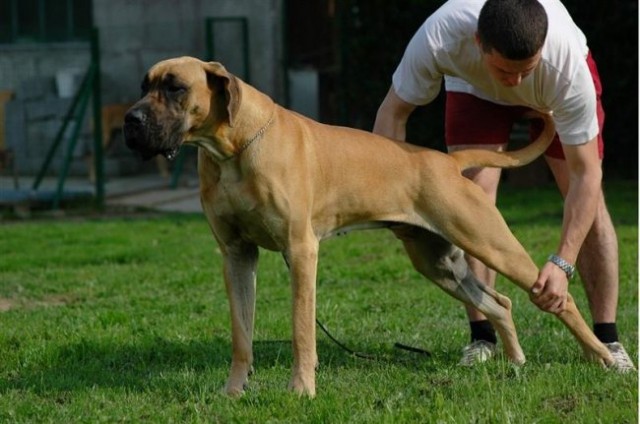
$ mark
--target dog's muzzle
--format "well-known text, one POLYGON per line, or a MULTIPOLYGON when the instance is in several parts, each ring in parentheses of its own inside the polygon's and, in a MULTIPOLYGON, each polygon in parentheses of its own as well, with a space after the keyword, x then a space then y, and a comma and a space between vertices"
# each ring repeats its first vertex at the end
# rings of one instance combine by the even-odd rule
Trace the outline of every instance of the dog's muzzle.
POLYGON ((145 161, 159 154, 164 156, 171 161, 177 154, 179 147, 166 148, 160 148, 157 144, 160 140, 154 140, 152 136, 153 131, 151 129, 152 125, 150 124, 148 116, 143 110, 136 108, 129 111, 125 116, 123 131, 125 140, 127 147, 139 153, 145 161))
POLYGON ((147 116, 139 109, 132 109, 125 115, 123 131, 126 144, 129 149, 139 152, 142 155, 143 159, 148 159, 155 156, 148 143, 146 126, 147 116))

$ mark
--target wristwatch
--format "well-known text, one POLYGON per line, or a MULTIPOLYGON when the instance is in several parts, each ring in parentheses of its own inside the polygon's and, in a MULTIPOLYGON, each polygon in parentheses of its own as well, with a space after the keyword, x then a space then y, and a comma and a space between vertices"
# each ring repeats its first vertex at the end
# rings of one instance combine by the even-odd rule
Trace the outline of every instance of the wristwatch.
POLYGON ((552 254, 548 257, 548 261, 554 264, 564 271, 566 275, 569 281, 574 275, 576 270, 575 266, 571 264, 559 256, 555 255, 556 254, 552 254))

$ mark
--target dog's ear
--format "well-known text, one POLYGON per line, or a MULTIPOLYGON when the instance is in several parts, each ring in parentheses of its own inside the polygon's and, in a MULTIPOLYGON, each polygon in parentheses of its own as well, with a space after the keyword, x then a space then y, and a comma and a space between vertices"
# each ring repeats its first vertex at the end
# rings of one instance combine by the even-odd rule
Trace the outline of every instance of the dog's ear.
POLYGON ((241 92, 237 78, 232 74, 227 71, 223 65, 217 62, 208 62, 204 64, 204 69, 207 75, 207 79, 210 89, 217 91, 223 91, 225 101, 229 124, 232 128, 234 125, 234 121, 239 108, 241 92))

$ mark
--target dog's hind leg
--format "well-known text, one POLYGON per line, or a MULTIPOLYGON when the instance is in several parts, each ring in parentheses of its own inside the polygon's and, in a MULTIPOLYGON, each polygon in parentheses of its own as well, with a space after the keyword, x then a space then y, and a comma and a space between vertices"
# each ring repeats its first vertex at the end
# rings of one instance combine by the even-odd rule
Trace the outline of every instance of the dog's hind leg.
POLYGON ((237 242, 231 245, 221 245, 224 259, 224 276, 227 293, 230 305, 232 333, 232 362, 229 377, 225 387, 225 392, 232 396, 237 396, 243 393, 252 368, 253 358, 252 346, 253 338, 256 291, 256 274, 258 259, 258 247, 252 244, 243 242, 237 242))
POLYGON ((499 334, 504 346, 505 354, 514 364, 521 364, 525 362, 525 357, 518 340, 511 313, 511 302, 509 298, 480 282, 470 271, 467 264, 462 251, 441 237, 431 232, 416 227, 400 226, 393 229, 397 237, 401 239, 408 254, 416 270, 435 283, 446 292, 457 299, 483 312, 495 327, 499 334))
MULTIPOLYGON (((438 222, 433 223, 446 235, 446 238, 491 268, 508 278, 532 296, 530 290, 538 277, 538 268, 526 251, 512 233, 498 210, 479 187, 470 181, 460 180, 459 196, 465 199, 466 209, 448 207, 446 213, 432 214, 438 222)), ((566 325, 582 346, 586 357, 606 365, 613 364, 613 359, 610 352, 595 336, 580 313, 571 295, 567 293, 567 300, 565 310, 555 315, 566 325)), ((441 204, 447 201, 447 197, 432 198, 431 202, 441 204)))

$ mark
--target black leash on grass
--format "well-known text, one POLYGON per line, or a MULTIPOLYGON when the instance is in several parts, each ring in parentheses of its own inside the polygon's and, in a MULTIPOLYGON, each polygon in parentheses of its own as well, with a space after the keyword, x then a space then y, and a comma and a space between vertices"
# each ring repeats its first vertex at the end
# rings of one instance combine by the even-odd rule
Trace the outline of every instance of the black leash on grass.
POLYGON ((347 346, 335 338, 322 323, 316 317, 316 323, 319 327, 327 336, 327 337, 344 350, 350 354, 359 358, 371 360, 378 359, 373 355, 367 354, 365 353, 357 352, 347 346))
MULTIPOLYGON (((376 356, 371 354, 369 354, 355 351, 348 347, 333 336, 322 322, 316 319, 316 323, 319 327, 325 334, 331 340, 337 345, 344 350, 350 354, 356 357, 369 360, 376 360, 380 358, 376 356)), ((395 348, 415 353, 429 357, 432 355, 429 351, 419 348, 406 345, 396 342, 394 345, 395 348)))
MULTIPOLYGON (((324 332, 326 336, 341 348, 350 354, 356 357, 369 360, 376 360, 380 357, 370 354, 355 351, 347 346, 332 335, 324 324, 316 318, 316 323, 320 329, 324 332)), ((419 348, 406 345, 396 342, 394 345, 395 348, 426 356, 427 357, 431 357, 431 353, 429 351, 419 348)), ((282 256, 288 269, 290 269, 290 265, 286 255, 282 252, 282 256)))

